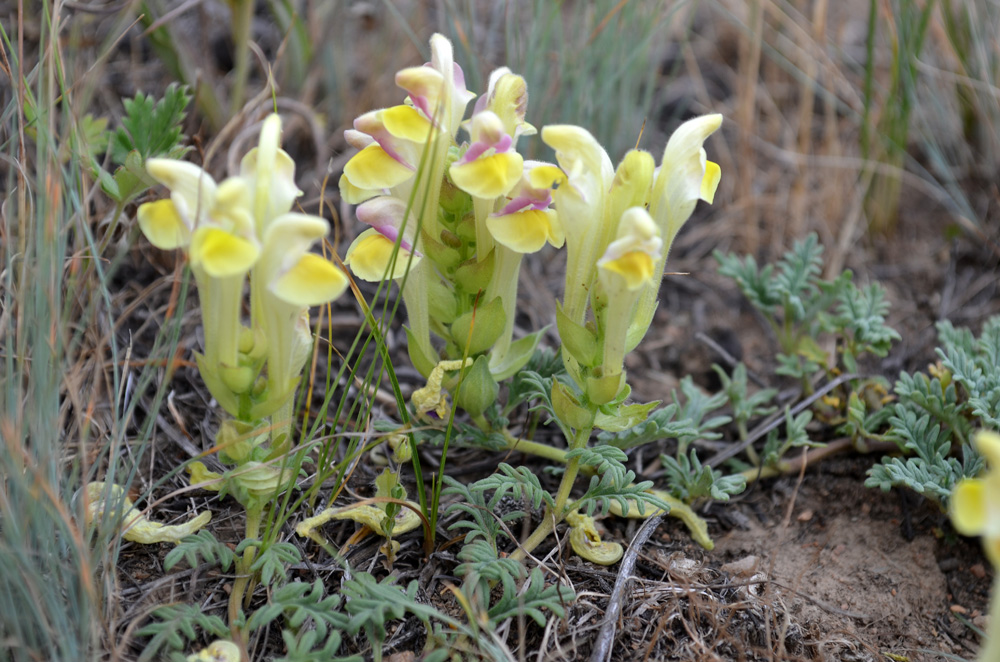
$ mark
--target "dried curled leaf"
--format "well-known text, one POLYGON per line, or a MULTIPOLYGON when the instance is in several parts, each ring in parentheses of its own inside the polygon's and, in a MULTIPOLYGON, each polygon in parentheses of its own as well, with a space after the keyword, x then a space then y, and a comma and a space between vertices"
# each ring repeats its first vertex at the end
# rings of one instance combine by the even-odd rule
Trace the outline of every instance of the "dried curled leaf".
POLYGON ((593 517, 574 511, 566 515, 566 521, 571 527, 569 537, 572 548, 578 555, 585 559, 601 565, 610 565, 619 561, 624 553, 623 547, 618 543, 602 542, 593 517))
POLYGON ((446 371, 457 371, 472 365, 473 359, 467 358, 463 360, 447 360, 439 362, 434 368, 428 378, 426 386, 414 391, 411 397, 411 401, 416 409, 417 416, 423 420, 446 420, 450 414, 450 407, 446 391, 443 390, 442 384, 446 371))
MULTIPOLYGON (((647 490, 652 494, 669 505, 670 509, 667 514, 680 519, 686 525, 695 541, 708 551, 714 549, 714 542, 709 536, 706 522, 693 511, 688 505, 672 496, 669 492, 658 490, 647 490)), ((638 519, 643 519, 664 513, 662 509, 645 506, 645 513, 640 513, 639 506, 635 500, 628 498, 628 514, 624 516, 620 503, 611 499, 609 512, 617 516, 638 519)))
POLYGON ((208 491, 220 491, 223 485, 224 475, 208 470, 204 463, 195 460, 188 465, 187 470, 190 476, 190 483, 208 491))
MULTIPOLYGON (((385 517, 385 511, 377 507, 369 505, 354 505, 340 508, 328 508, 316 515, 304 520, 296 526, 296 533, 303 537, 312 537, 313 530, 331 520, 338 520, 349 519, 365 525, 379 535, 385 536, 382 522, 385 517)), ((394 536, 414 530, 421 525, 421 520, 414 509, 404 507, 395 515, 395 523, 392 532, 394 536)), ((419 505, 411 501, 406 501, 415 509, 419 509, 419 505)))
POLYGON ((196 653, 190 655, 186 657, 187 662, 240 662, 241 658, 239 647, 233 642, 226 640, 216 640, 207 647, 196 653))
POLYGON ((132 501, 125 495, 125 491, 120 485, 112 484, 109 490, 104 482, 91 482, 86 487, 87 503, 85 513, 85 520, 88 526, 103 516, 105 494, 109 492, 113 502, 121 502, 123 506, 119 527, 123 532, 123 537, 127 540, 144 544, 167 542, 178 543, 185 537, 193 534, 205 526, 211 519, 211 511, 203 511, 194 518, 183 524, 175 525, 167 525, 149 520, 134 506, 132 501))

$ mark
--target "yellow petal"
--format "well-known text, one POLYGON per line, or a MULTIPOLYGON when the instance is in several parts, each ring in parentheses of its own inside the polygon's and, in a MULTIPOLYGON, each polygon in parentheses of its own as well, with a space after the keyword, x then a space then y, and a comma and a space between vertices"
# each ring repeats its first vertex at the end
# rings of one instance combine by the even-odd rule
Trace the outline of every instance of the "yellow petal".
POLYGON ((721 168, 716 162, 706 161, 705 175, 702 180, 700 198, 711 205, 714 201, 714 197, 721 178, 721 168))
POLYGON ((187 662, 240 662, 241 658, 240 648, 234 643, 226 640, 217 640, 197 653, 187 656, 187 662))
POLYGON ((318 255, 307 252, 296 264, 273 283, 271 289, 278 297, 289 303, 303 307, 310 307, 331 301, 342 295, 348 285, 348 279, 334 264, 318 255))
POLYGON ((527 179, 530 186, 535 189, 547 189, 565 184, 567 180, 565 173, 557 166, 550 164, 544 164, 532 168, 528 173, 527 179))
POLYGON ((355 188, 373 190, 390 188, 404 182, 413 176, 413 171, 407 166, 393 158, 378 144, 372 144, 356 154, 345 164, 344 175, 355 188))
POLYGON ((346 175, 342 175, 339 180, 339 189, 342 200, 349 204, 358 204, 377 196, 383 192, 379 189, 366 189, 356 186, 350 181, 346 175))
POLYGON ((210 277, 221 278, 239 275, 247 272, 257 259, 261 251, 256 243, 217 228, 209 227, 202 227, 195 232, 192 239, 190 251, 192 266, 201 267, 210 277))
POLYGON ((382 110, 379 117, 387 130, 392 136, 419 143, 425 142, 428 138, 433 127, 429 120, 413 107, 404 105, 399 105, 382 110))
POLYGON ((137 212, 138 222, 142 231, 152 245, 163 250, 170 250, 187 245, 190 241, 191 236, 190 231, 179 214, 173 201, 169 199, 166 199, 140 205, 137 212))
POLYGON ((1000 470, 1000 434, 993 432, 984 430, 977 433, 974 440, 976 448, 986 459, 991 469, 996 470, 1000 470))
POLYGON ((950 503, 950 516, 956 530, 961 534, 971 536, 978 535, 986 529, 989 523, 989 509, 987 501, 987 486, 985 481, 980 479, 963 479, 957 484, 952 493, 950 503))
POLYGON ((652 258, 648 253, 641 251, 632 251, 614 260, 610 260, 601 264, 600 268, 620 275, 625 281, 627 288, 632 291, 641 287, 652 278, 654 270, 654 263, 652 258))
POLYGON ((459 188, 473 196, 484 199, 492 199, 510 192, 520 178, 523 166, 523 158, 517 152, 504 152, 478 158, 468 163, 451 165, 450 174, 454 182, 459 188))
POLYGON ((633 149, 627 153, 618 166, 611 187, 611 193, 613 209, 611 217, 627 208, 635 206, 644 206, 648 203, 655 170, 655 163, 651 154, 643 150, 633 149))
POLYGON ((386 273, 393 259, 393 253, 396 248, 395 243, 373 229, 368 229, 361 233, 354 241, 348 249, 343 262, 350 266, 351 270, 357 277, 369 282, 379 282, 384 278, 395 279, 405 275, 409 263, 415 266, 421 257, 413 254, 411 263, 410 252, 400 247, 396 256, 393 271, 386 273))
POLYGON ((487 218, 486 223, 488 229, 496 241, 508 248, 519 253, 534 253, 541 249, 547 240, 551 240, 553 236, 552 220, 554 213, 547 210, 528 210, 506 215, 487 218))

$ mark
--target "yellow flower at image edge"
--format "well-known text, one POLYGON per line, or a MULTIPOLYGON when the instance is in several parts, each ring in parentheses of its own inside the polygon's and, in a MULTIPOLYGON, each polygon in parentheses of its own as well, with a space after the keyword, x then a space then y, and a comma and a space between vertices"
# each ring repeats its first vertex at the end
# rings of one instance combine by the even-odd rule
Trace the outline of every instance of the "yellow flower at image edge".
POLYGON ((240 662, 241 657, 239 647, 233 642, 226 640, 217 640, 207 647, 196 653, 190 655, 186 657, 187 662, 240 662))
POLYGON ((985 552, 995 567, 1000 567, 1000 435, 994 432, 982 431, 977 434, 974 440, 977 448, 987 461, 988 468, 982 478, 967 478, 960 481, 953 490, 950 503, 950 516, 956 530, 963 535, 971 536, 982 535, 985 552))

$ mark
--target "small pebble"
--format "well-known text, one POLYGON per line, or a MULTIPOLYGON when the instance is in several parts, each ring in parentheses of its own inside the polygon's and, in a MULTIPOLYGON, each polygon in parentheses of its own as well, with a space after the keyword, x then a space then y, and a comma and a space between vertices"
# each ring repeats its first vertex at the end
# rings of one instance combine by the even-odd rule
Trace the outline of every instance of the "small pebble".
POLYGON ((721 568, 722 571, 735 576, 749 576, 753 574, 758 564, 758 556, 750 555, 740 559, 724 564, 721 568))
POLYGON ((953 557, 941 560, 938 564, 939 568, 942 572, 949 572, 954 570, 958 568, 959 562, 957 558, 953 557))
POLYGON ((811 520, 814 515, 814 511, 811 509, 807 509, 798 515, 797 520, 801 522, 807 522, 811 520))
POLYGON ((978 563, 970 567, 970 571, 977 579, 982 579, 986 576, 986 572, 984 567, 982 563, 978 563))
POLYGON ((954 604, 950 606, 950 610, 952 613, 963 614, 963 615, 968 613, 968 609, 960 605, 954 604))

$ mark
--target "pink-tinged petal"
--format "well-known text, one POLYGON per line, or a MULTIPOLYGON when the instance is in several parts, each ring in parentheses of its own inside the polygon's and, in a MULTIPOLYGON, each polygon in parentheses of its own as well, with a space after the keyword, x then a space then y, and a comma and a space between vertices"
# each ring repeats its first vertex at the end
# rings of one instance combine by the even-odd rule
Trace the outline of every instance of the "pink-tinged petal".
POLYGON ((190 254, 192 266, 202 268, 205 273, 214 278, 225 278, 246 273, 253 265, 260 254, 260 248, 255 242, 214 227, 204 226, 195 231, 191 239, 190 254))
POLYGON ((430 39, 431 57, 430 65, 447 77, 448 94, 451 98, 452 105, 451 112, 453 116, 452 121, 456 126, 449 127, 452 134, 457 128, 457 123, 464 114, 464 110, 467 105, 476 95, 467 90, 463 69, 454 61, 452 44, 448 38, 443 35, 435 33, 430 39))
POLYGON ((428 119, 435 120, 435 114, 446 110, 437 108, 443 95, 444 78, 441 72, 429 66, 424 66, 407 68, 399 71, 395 77, 396 84, 407 92, 414 106, 425 114, 428 119))
POLYGON ((459 106, 464 115, 464 110, 469 101, 476 97, 475 93, 468 90, 467 88, 463 69, 457 63, 453 63, 453 75, 455 100, 459 106))
POLYGON ((191 232, 183 219, 178 213, 174 202, 169 199, 141 204, 137 213, 139 226, 152 245, 162 250, 170 250, 185 246, 190 242, 191 232))
POLYGON ((523 164, 523 158, 516 152, 507 152, 479 158, 474 161, 463 164, 456 163, 451 166, 449 173, 456 186, 473 196, 484 199, 492 199, 508 193, 519 181, 523 164))
POLYGON ((407 216, 407 205, 403 200, 390 196, 380 196, 367 201, 357 208, 356 215, 359 220, 367 224, 391 241, 396 242, 402 229, 404 238, 401 242, 401 247, 407 250, 412 250, 412 242, 417 230, 417 220, 412 212, 407 216))
POLYGON ((311 253, 306 253, 289 269, 270 285, 270 289, 278 297, 288 303, 302 307, 309 307, 333 301, 342 295, 348 286, 349 280, 334 264, 318 255, 311 253))
POLYGON ((413 176, 413 170, 406 165, 393 158, 378 144, 372 144, 353 156, 344 167, 344 175, 356 188, 374 190, 391 188, 406 181, 413 176))
POLYGON ((385 278, 394 279, 404 276, 409 264, 415 265, 421 258, 416 255, 411 256, 405 249, 397 248, 396 244, 374 229, 369 229, 361 233, 348 248, 344 262, 358 278, 370 282, 379 282, 385 278), (394 268, 389 271, 390 264, 394 268))
POLYGON ((473 117, 469 129, 473 142, 462 156, 456 163, 463 165, 479 158, 489 151, 500 153, 509 152, 513 142, 512 138, 504 132, 502 124, 497 116, 488 110, 473 117))
POLYGON ((487 228, 497 242, 513 251, 524 254, 538 252, 548 241, 559 247, 563 242, 561 228, 554 229, 553 225, 557 222, 554 210, 530 210, 507 215, 489 216, 486 221, 487 228))
POLYGON ((352 147, 358 150, 361 150, 374 142, 374 138, 370 135, 364 132, 354 129, 347 129, 344 133, 345 141, 352 147))

